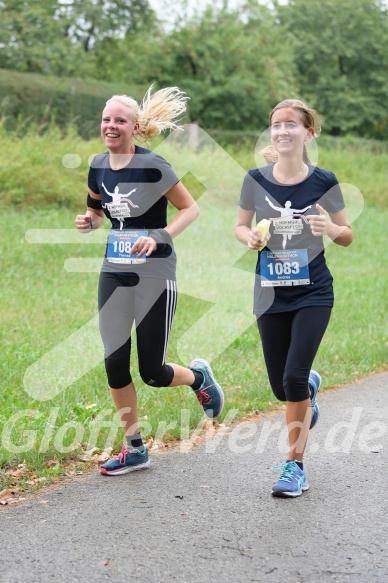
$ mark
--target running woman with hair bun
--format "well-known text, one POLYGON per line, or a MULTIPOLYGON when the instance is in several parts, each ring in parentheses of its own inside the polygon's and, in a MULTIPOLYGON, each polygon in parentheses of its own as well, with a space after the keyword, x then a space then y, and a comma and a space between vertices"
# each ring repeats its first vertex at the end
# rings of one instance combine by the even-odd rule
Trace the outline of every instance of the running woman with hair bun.
POLYGON ((280 478, 272 488, 272 495, 282 497, 296 497, 309 488, 303 458, 309 431, 317 422, 319 413, 316 397, 321 384, 320 373, 310 370, 328 324, 334 300, 332 277, 325 260, 323 238, 326 234, 337 245, 348 246, 352 241, 352 230, 348 220, 342 193, 336 177, 332 172, 313 166, 308 158, 306 144, 313 136, 318 137, 321 130, 317 113, 300 100, 290 99, 278 104, 270 113, 271 152, 276 151, 277 159, 260 168, 249 170, 243 184, 235 232, 236 238, 251 249, 258 251, 254 295, 254 312, 256 316, 270 385, 277 399, 287 402, 286 415, 289 443, 289 452, 285 465, 275 467, 281 471, 280 478), (257 223, 263 219, 270 220, 270 232, 262 239, 259 230, 251 225, 254 217, 257 223))
POLYGON ((176 272, 176 257, 172 240, 186 229, 199 215, 199 207, 165 159, 148 149, 135 145, 134 139, 146 142, 163 132, 180 128, 179 119, 185 111, 188 97, 176 87, 165 88, 153 93, 151 85, 140 105, 128 95, 115 95, 107 101, 102 113, 101 136, 108 151, 94 157, 90 167, 88 179, 87 212, 75 218, 76 228, 82 233, 87 233, 100 227, 105 215, 111 223, 105 255, 100 274, 98 296, 100 331, 104 346, 105 367, 112 397, 119 415, 125 438, 121 453, 100 467, 101 474, 113 476, 148 467, 150 463, 147 449, 139 431, 136 391, 130 371, 131 331, 135 322, 140 377, 146 384, 156 387, 187 385, 192 388, 208 417, 217 417, 223 409, 224 397, 222 389, 215 379, 208 361, 200 358, 193 360, 188 368, 165 361, 168 340, 177 301, 176 272), (169 201, 178 211, 172 220, 167 224, 167 207, 169 201))

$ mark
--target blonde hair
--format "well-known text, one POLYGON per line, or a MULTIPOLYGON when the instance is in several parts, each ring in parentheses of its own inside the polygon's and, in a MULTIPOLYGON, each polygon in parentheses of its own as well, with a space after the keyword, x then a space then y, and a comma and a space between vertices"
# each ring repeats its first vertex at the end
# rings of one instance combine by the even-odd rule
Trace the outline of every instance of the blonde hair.
POLYGON ((259 154, 263 156, 267 164, 276 162, 278 157, 278 154, 276 150, 273 145, 269 145, 259 151, 259 154))
POLYGON ((179 122, 187 107, 188 96, 177 87, 168 87, 152 93, 153 85, 151 85, 147 91, 140 105, 135 99, 126 95, 114 95, 105 103, 107 105, 113 102, 119 102, 127 106, 131 111, 131 118, 134 123, 139 123, 139 129, 134 137, 140 141, 148 141, 164 131, 169 130, 182 129, 179 122))
MULTIPOLYGON (((303 101, 296 99, 286 99, 276 105, 271 112, 269 117, 270 125, 272 122, 272 118, 275 112, 280 109, 291 108, 297 111, 300 115, 304 128, 312 128, 314 131, 314 137, 318 138, 321 132, 321 125, 317 111, 311 108, 303 101)), ((303 160, 307 163, 311 163, 307 153, 306 147, 304 144, 303 151, 303 160)))

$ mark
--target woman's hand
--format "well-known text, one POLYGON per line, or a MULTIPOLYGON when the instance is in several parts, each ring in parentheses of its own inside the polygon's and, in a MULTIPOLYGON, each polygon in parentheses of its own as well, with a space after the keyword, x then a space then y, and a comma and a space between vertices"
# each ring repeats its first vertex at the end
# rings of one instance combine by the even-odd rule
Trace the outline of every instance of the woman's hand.
POLYGON ((254 250, 258 250, 261 246, 266 244, 266 243, 270 237, 270 233, 266 233, 265 240, 261 240, 259 231, 255 228, 249 230, 248 237, 248 248, 254 250))
POLYGON ((335 213, 330 213, 330 220, 328 217, 325 210, 317 203, 316 207, 319 212, 319 215, 307 215, 306 217, 311 228, 312 234, 315 236, 322 236, 326 235, 334 242, 339 245, 344 246, 350 245, 353 239, 352 228, 347 217, 346 209, 343 209, 335 213))
POLYGON ((314 236, 322 236, 327 235, 330 227, 331 222, 328 218, 324 209, 318 204, 315 205, 320 214, 317 215, 305 215, 311 228, 311 231, 314 236))
POLYGON ((92 229, 92 220, 90 215, 86 214, 84 215, 77 215, 75 219, 75 225, 79 232, 83 234, 89 233, 92 229))
POLYGON ((147 237, 141 236, 143 237, 139 237, 131 249, 131 254, 137 253, 140 258, 145 252, 147 257, 151 255, 152 252, 156 251, 157 247, 156 241, 151 237, 147 237))

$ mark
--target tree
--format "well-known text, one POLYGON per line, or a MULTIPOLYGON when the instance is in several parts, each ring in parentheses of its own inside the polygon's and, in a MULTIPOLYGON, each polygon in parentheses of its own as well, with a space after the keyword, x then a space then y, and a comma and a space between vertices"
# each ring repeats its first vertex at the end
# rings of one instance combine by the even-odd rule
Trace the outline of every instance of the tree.
POLYGON ((11 69, 23 72, 37 72, 47 74, 58 74, 58 68, 67 68, 74 54, 73 48, 69 39, 66 39, 56 19, 58 4, 57 0, 14 0, 10 2, 4 2, 0 4, 0 36, 1 40, 0 63, 0 68, 11 69))
POLYGON ((195 15, 187 21, 175 23, 174 28, 158 35, 145 33, 135 39, 118 40, 110 57, 106 50, 98 57, 105 60, 101 67, 104 71, 108 70, 106 59, 110 58, 109 76, 145 84, 156 82, 158 86, 177 85, 190 96, 189 108, 190 120, 197 121, 205 128, 214 128, 240 130, 245 129, 260 130, 268 125, 268 114, 274 103, 295 92, 292 53, 285 45, 284 40, 289 34, 281 31, 269 9, 249 0, 243 7, 230 11, 226 5, 220 8, 210 6, 203 12, 195 15), (113 60, 120 53, 121 58, 113 60))
POLYGON ((98 44, 108 38, 122 38, 133 35, 140 31, 143 27, 151 25, 155 20, 155 15, 147 0, 72 0, 60 5, 59 14, 60 19, 68 22, 68 35, 86 52, 96 48, 98 44))
POLYGON ((0 68, 62 76, 67 75, 92 76, 94 72, 94 56, 99 44, 110 38, 122 38, 128 35, 134 35, 144 26, 148 26, 155 21, 155 16, 149 5, 148 0, 111 0, 100 2, 96 0, 12 0, 12 2, 0 2, 0 37, 2 41, 0 45, 0 68))
POLYGON ((325 128, 334 135, 352 132, 357 134, 381 137, 388 135, 386 104, 388 100, 388 80, 387 76, 388 64, 388 12, 381 0, 343 0, 339 3, 335 0, 290 0, 288 5, 276 7, 281 22, 293 36, 295 49, 295 62, 297 69, 297 78, 302 96, 324 116, 325 128))

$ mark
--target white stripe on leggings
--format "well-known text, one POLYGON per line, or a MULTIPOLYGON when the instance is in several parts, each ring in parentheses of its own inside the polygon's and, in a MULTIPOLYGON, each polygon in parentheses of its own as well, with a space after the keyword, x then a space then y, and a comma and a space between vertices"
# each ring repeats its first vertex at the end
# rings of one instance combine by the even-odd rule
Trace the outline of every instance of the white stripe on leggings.
POLYGON ((176 281, 172 280, 166 280, 167 297, 166 306, 166 313, 165 336, 165 342, 163 358, 163 363, 165 362, 167 347, 168 340, 171 329, 173 319, 176 306, 177 294, 176 281))

